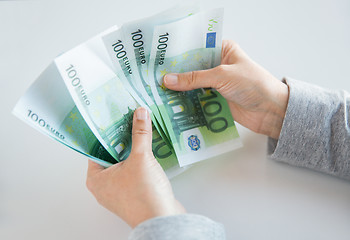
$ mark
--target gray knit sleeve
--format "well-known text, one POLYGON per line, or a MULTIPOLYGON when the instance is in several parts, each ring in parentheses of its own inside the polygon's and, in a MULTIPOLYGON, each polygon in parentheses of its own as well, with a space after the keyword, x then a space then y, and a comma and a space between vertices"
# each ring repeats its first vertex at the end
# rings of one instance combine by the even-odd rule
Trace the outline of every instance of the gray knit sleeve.
POLYGON ((159 217, 148 220, 140 224, 135 228, 134 228, 129 237, 129 240, 199 240, 222 240, 226 239, 224 229, 222 224, 213 221, 206 217, 198 215, 190 214, 182 214, 180 215, 169 216, 163 217, 159 217))
POLYGON ((289 87, 290 92, 288 105, 280 136, 278 141, 270 138, 268 142, 268 152, 271 158, 275 160, 288 163, 297 166, 309 168, 343 178, 350 179, 350 94, 344 91, 336 91, 326 90, 310 84, 291 79, 283 80, 289 87))

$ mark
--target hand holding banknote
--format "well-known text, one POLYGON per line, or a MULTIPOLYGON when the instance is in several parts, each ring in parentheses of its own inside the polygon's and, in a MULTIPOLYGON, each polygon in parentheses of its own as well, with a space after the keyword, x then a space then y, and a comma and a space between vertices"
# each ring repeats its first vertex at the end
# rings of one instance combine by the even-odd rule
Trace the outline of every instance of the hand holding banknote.
POLYGON ((287 85, 278 80, 267 71, 252 60, 245 53, 234 41, 223 40, 221 65, 212 69, 176 74, 167 74, 164 78, 164 82, 166 87, 172 90, 181 91, 186 91, 201 88, 215 88, 228 102, 232 115, 236 121, 255 132, 267 135, 273 138, 278 139, 285 114, 289 95, 287 85))
POLYGON ((119 216, 132 227, 133 227, 146 220, 155 217, 172 215, 184 213, 185 209, 174 197, 170 183, 162 168, 153 155, 152 150, 152 134, 151 121, 148 113, 145 108, 140 108, 135 111, 133 123, 132 136, 132 149, 128 159, 112 166, 106 169, 95 162, 89 161, 87 180, 87 186, 96 198, 98 202, 112 212, 119 216))
MULTIPOLYGON (((250 59, 237 44, 232 41, 223 41, 222 54, 222 61, 220 66, 207 70, 196 71, 179 74, 169 74, 164 77, 165 86, 172 90, 186 91, 198 88, 205 88, 209 87, 216 88, 228 101, 232 114, 241 124, 257 132, 278 138, 286 109, 288 98, 288 87, 250 59)), ((169 183, 163 171, 153 156, 151 149, 151 133, 146 129, 150 126, 135 119, 133 131, 133 148, 128 159, 109 168, 106 169, 90 161, 87 182, 89 188, 101 204, 124 219, 127 223, 133 227, 139 223, 152 217, 179 214, 186 211, 174 197, 169 183)))

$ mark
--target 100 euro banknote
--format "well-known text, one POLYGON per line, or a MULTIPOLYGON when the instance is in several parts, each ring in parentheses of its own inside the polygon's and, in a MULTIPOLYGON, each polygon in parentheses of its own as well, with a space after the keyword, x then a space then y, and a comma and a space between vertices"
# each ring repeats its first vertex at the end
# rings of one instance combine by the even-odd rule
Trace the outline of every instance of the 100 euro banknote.
POLYGON ((155 104, 155 101, 152 94, 148 78, 148 66, 153 34, 153 28, 157 25, 168 23, 187 17, 192 14, 198 12, 199 9, 198 4, 192 2, 189 4, 183 4, 147 18, 141 19, 126 23, 120 29, 107 34, 104 38, 107 50, 115 67, 118 72, 123 72, 123 78, 127 78, 126 84, 128 88, 133 88, 133 95, 137 94, 137 97, 143 100, 151 110, 157 120, 165 133, 169 138, 166 127, 155 104))
POLYGON ((16 116, 34 128, 73 149, 89 157, 98 163, 106 167, 110 166, 117 162, 105 149, 98 140, 85 122, 70 95, 54 63, 50 64, 21 98, 16 105, 13 112, 16 116))
POLYGON ((215 9, 206 12, 202 12, 172 23, 155 27, 153 38, 149 69, 149 79, 154 98, 167 128, 180 165, 184 166, 236 149, 242 145, 229 108, 225 99, 215 89, 201 89, 185 92, 177 92, 165 88, 163 82, 164 75, 171 72, 178 73, 211 68, 220 64, 221 56, 221 49, 223 9, 215 9))
MULTIPOLYGON (((95 136, 81 115, 69 93, 56 66, 52 62, 44 71, 20 99, 14 108, 13 112, 16 116, 35 129, 63 144, 76 151, 85 155, 94 161, 105 167, 109 167, 118 161, 110 155, 95 136)), ((158 161, 165 171, 169 178, 177 175, 186 169, 180 168, 179 167, 175 156, 158 134, 154 128, 152 135, 152 149, 158 161)))
POLYGON ((143 94, 141 93, 146 90, 143 88, 142 83, 138 80, 137 75, 133 74, 135 69, 133 70, 131 67, 129 58, 131 51, 125 43, 122 29, 119 29, 103 36, 103 41, 110 58, 114 71, 125 88, 131 95, 135 99, 137 103, 151 112, 151 118, 154 125, 162 138, 166 140, 169 146, 167 131, 165 125, 164 125, 157 108, 150 109, 149 106, 153 105, 150 97, 147 93, 143 94))
POLYGON ((185 170, 182 167, 232 150, 242 146, 226 100, 215 89, 200 89, 187 92, 176 92, 165 88, 163 82, 164 75, 171 72, 178 73, 212 68, 220 64, 221 52, 222 19, 223 9, 217 9, 198 13, 199 9, 196 4, 191 3, 173 8, 151 17, 124 24, 122 28, 113 27, 56 58, 52 64, 45 70, 19 101, 14 110, 14 114, 38 130, 77 151, 84 154, 105 167, 124 160, 129 156, 132 144, 131 134, 133 111, 141 105, 150 111, 153 125, 152 149, 155 156, 170 178, 185 170))
MULTIPOLYGON (((73 100, 88 126, 99 141, 104 147, 118 162, 126 159, 130 153, 132 144, 131 140, 132 120, 133 113, 136 108, 140 106, 125 88, 117 76, 105 62, 108 57, 101 38, 96 37, 83 44, 57 57, 54 61, 69 92, 73 100), (94 53, 99 51, 99 56, 94 53)), ((176 168, 177 164, 176 157, 172 150, 164 140, 154 128, 152 141, 153 145, 153 151, 156 158, 165 169, 176 168)))

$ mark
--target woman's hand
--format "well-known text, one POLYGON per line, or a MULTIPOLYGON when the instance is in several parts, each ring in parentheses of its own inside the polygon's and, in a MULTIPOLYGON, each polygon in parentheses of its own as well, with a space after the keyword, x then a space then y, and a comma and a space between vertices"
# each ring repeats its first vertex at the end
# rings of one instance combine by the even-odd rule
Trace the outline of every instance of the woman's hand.
POLYGON ((136 226, 140 223, 146 220, 154 217, 180 214, 185 213, 185 209, 175 198, 169 181, 163 170, 154 157, 151 146, 152 144, 152 132, 151 121, 147 110, 143 108, 139 108, 134 112, 132 135, 132 148, 131 153, 125 161, 116 164, 106 169, 96 163, 89 161, 89 164, 86 183, 88 188, 96 198, 99 203, 112 212, 119 216, 132 227, 136 226))
POLYGON ((249 58, 241 48, 234 41, 224 40, 222 47, 222 56, 221 65, 212 69, 178 74, 167 74, 164 78, 164 83, 167 88, 178 91, 186 91, 201 88, 215 88, 228 102, 232 114, 235 120, 239 123, 255 132, 267 135, 278 140, 287 107, 289 93, 288 86, 277 79, 267 71, 249 58))

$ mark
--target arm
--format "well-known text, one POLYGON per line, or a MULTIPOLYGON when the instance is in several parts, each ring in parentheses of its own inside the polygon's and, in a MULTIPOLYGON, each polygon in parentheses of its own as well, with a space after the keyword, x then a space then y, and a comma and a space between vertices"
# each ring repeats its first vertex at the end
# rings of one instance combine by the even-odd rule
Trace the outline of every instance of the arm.
POLYGON ((344 178, 350 179, 350 97, 349 93, 342 91, 331 91, 323 89, 313 85, 290 79, 284 80, 288 85, 290 90, 289 101, 280 135, 278 141, 269 137, 268 148, 268 152, 271 158, 275 160, 285 162, 294 165, 309 168, 344 178))

